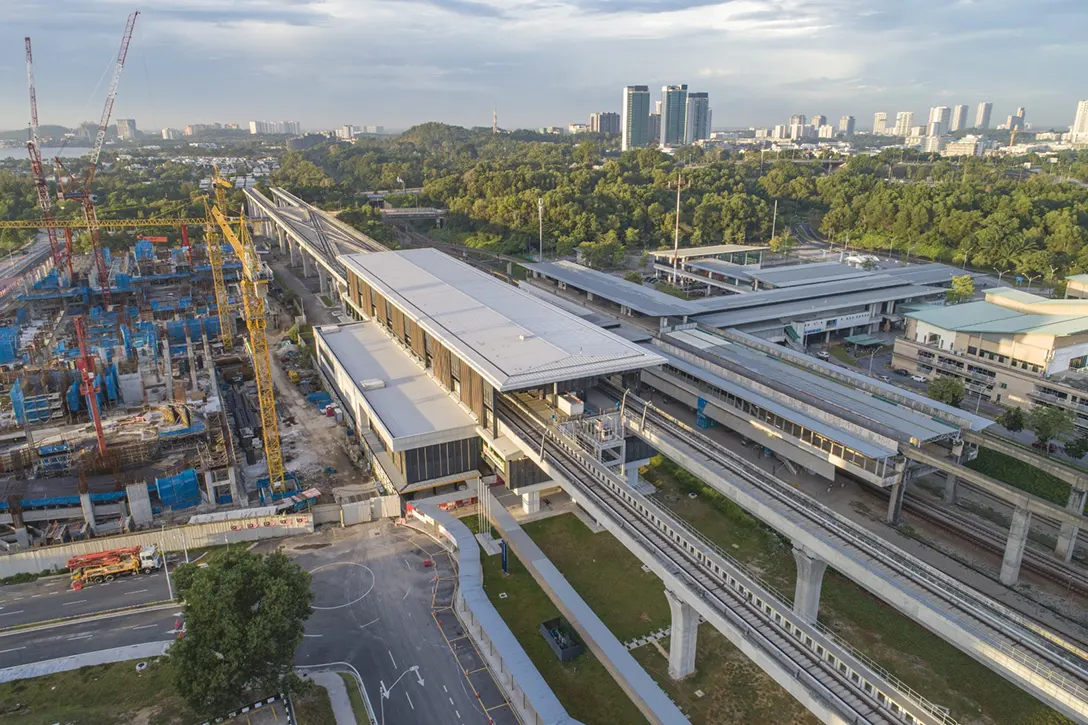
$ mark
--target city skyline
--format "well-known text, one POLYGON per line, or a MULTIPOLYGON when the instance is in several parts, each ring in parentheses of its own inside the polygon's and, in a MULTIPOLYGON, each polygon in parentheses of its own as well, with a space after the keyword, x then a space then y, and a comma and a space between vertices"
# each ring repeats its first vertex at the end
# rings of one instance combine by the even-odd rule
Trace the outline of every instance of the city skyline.
MULTIPOLYGON (((723 102, 714 119, 717 127, 768 126, 797 109, 818 108, 832 119, 846 113, 863 119, 882 109, 911 109, 918 118, 930 106, 994 101, 996 118, 1004 119, 1022 105, 1030 109, 1035 128, 1067 126, 1084 91, 1076 72, 1088 55, 1076 35, 1088 19, 1088 7, 1060 1, 1026 19, 1009 0, 927 4, 927 8, 873 8, 856 0, 798 1, 788 6, 761 0, 707 5, 688 0, 656 0, 620 10, 593 0, 568 0, 559 14, 532 3, 510 6, 490 0, 470 4, 441 0, 423 3, 270 3, 241 0, 221 9, 200 0, 164 0, 141 14, 115 113, 140 119, 142 128, 180 127, 201 119, 232 121, 299 116, 304 128, 336 128, 346 123, 379 123, 395 130, 429 120, 486 127, 497 103, 502 126, 528 128, 586 118, 595 109, 614 109, 616 89, 635 79, 655 89, 681 78, 723 102), (1018 62, 1010 66, 998 63, 995 48, 1002 42, 1018 47, 1018 62), (586 64, 605 51, 614 62, 586 64), (228 67, 233 83, 219 82, 228 67)), ((21 37, 29 34, 35 42, 42 122, 69 126, 97 117, 104 88, 91 95, 117 46, 127 9, 110 0, 59 3, 63 12, 46 13, 37 2, 11 0, 0 11, 0 127, 22 129, 28 118, 21 37)))

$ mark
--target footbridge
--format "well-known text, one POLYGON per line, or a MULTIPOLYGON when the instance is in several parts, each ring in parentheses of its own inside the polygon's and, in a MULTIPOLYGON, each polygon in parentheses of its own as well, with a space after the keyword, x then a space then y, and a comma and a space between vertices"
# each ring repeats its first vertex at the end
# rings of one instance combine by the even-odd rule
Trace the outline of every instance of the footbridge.
MULTIPOLYGON (((663 581, 672 616, 668 674, 677 679, 694 673, 697 630, 700 616, 727 638, 825 723, 918 723, 951 725, 955 720, 828 630, 794 602, 781 595, 721 549, 658 504, 630 489, 621 478, 583 451, 578 444, 535 412, 530 402, 508 393, 496 405, 499 429, 663 581)), ((808 551, 797 549, 799 569, 823 568, 808 551)), ((812 594, 806 590, 798 599, 810 603, 812 594)))
POLYGON ((1078 722, 1088 722, 1088 653, 1079 645, 939 571, 747 461, 725 447, 628 392, 606 383, 599 388, 621 403, 621 417, 629 429, 767 525, 793 541, 795 550, 805 553, 798 561, 798 577, 793 607, 807 621, 816 621, 823 572, 829 565, 909 617, 1050 706, 1078 722))
POLYGON ((257 234, 275 239, 282 254, 289 252, 292 266, 302 265, 304 276, 310 277, 316 274, 319 278, 321 293, 342 299, 347 293, 347 279, 342 265, 338 259, 339 255, 387 250, 384 246, 324 211, 305 202, 289 192, 278 187, 271 187, 272 201, 254 189, 245 189, 247 211, 257 234))

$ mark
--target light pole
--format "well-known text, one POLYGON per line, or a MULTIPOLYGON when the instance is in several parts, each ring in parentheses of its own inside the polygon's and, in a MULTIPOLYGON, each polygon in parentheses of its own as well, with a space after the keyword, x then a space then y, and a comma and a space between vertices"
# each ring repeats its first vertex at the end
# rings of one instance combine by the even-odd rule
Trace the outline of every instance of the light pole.
POLYGON ((170 601, 173 601, 174 597, 167 558, 165 544, 165 523, 163 523, 161 528, 160 545, 164 571, 168 588, 168 597, 170 601))
POLYGON ((543 233, 542 229, 543 207, 543 198, 538 196, 538 211, 539 233, 539 257, 538 261, 543 262, 543 233))
POLYGON ((1040 273, 1039 275, 1031 276, 1028 277, 1028 284, 1027 286, 1029 290, 1030 288, 1033 280, 1041 278, 1042 276, 1040 273))
POLYGON ((672 283, 675 287, 677 284, 677 277, 679 238, 680 199, 682 183, 682 170, 678 169, 677 192, 675 216, 674 241, 673 270, 672 279, 672 283))
POLYGON ((774 205, 773 215, 772 220, 772 238, 774 238, 776 231, 776 225, 778 204, 778 200, 776 198, 774 205))

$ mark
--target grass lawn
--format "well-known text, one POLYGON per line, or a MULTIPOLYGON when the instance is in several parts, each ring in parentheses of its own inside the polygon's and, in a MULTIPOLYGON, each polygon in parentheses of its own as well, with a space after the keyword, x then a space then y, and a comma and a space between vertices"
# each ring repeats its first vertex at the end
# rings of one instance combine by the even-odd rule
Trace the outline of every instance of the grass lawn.
POLYGON ((662 281, 658 281, 653 284, 653 286, 657 291, 682 299, 687 300, 692 298, 688 294, 678 287, 669 283, 662 281))
MULTIPOLYGON (((558 610, 514 554, 510 552, 508 556, 509 575, 502 574, 500 556, 482 556, 485 590, 489 598, 569 714, 586 725, 643 724, 647 721, 591 651, 587 651, 574 661, 565 663, 558 660, 538 631, 539 624, 560 615, 558 610), (500 593, 506 594, 506 598, 499 598, 500 593)), ((476 532, 476 517, 470 516, 461 520, 476 532)))
POLYGON ((990 449, 980 447, 977 457, 966 464, 967 467, 989 476, 1044 499, 1063 506, 1067 503, 1070 489, 1069 485, 1054 476, 1036 468, 1027 463, 990 449))
MULTIPOLYGON (((642 571, 639 560, 609 533, 594 534, 574 515, 565 515, 529 523, 524 528, 574 587, 621 641, 669 625, 671 620, 661 581, 654 575, 642 571)), ((776 725, 817 722, 799 703, 713 628, 705 624, 700 627, 696 674, 677 683, 669 679, 667 658, 651 643, 632 651, 635 657, 684 711, 695 725, 776 725)), ((667 652, 668 638, 659 642, 667 652)))
POLYGON ((848 365, 855 366, 857 365, 857 360, 847 349, 845 345, 839 344, 835 344, 826 349, 830 355, 836 359, 848 365))
MULTIPOLYGON (((336 721, 328 692, 324 687, 314 686, 313 691, 304 695, 297 695, 292 698, 298 725, 336 725, 336 721)), ((365 723, 365 719, 359 722, 365 723)), ((356 686, 353 680, 352 685, 356 686)))
MULTIPOLYGON (((829 568, 824 578, 819 619, 932 702, 948 707, 961 723, 991 723, 995 725, 1057 725, 1071 722, 891 607, 829 568)), ((658 500, 749 567, 782 592, 792 597, 796 571, 789 543, 671 461, 657 457, 645 471, 645 478, 659 487, 658 500), (698 496, 693 500, 687 495, 694 490, 698 496)))
POLYGON ((355 717, 358 724, 362 725, 368 722, 369 717, 357 682, 351 674, 340 672, 339 675, 344 681, 355 717))
POLYGON ((0 720, 6 725, 38 725, 54 723, 79 723, 83 725, 123 725, 140 721, 149 725, 187 725, 201 720, 173 690, 173 669, 165 658, 150 660, 148 668, 141 673, 135 672, 136 661, 97 666, 30 679, 0 684, 0 720))

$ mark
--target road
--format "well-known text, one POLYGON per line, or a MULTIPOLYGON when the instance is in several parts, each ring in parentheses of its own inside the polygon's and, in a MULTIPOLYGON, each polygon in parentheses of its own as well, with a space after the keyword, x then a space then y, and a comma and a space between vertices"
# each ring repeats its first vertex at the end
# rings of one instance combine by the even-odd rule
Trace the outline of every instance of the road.
POLYGON ((17 631, 0 635, 0 669, 23 664, 147 642, 166 641, 176 637, 175 625, 183 611, 180 605, 175 609, 139 612, 116 617, 78 621, 71 623, 29 632, 17 631))

